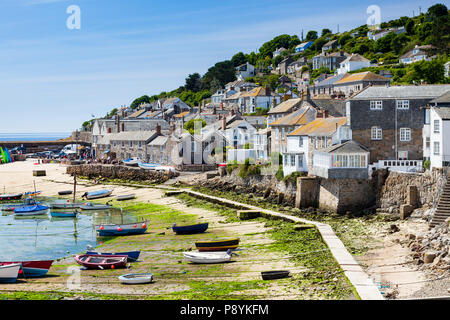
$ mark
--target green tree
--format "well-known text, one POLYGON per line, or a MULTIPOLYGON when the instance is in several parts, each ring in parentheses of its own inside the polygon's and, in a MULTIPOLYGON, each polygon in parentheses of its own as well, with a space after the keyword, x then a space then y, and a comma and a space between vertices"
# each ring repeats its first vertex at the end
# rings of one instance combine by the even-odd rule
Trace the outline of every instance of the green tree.
POLYGON ((219 82, 221 87, 224 87, 228 83, 236 80, 236 71, 234 66, 232 62, 228 60, 216 63, 213 67, 209 68, 207 72, 202 79, 202 88, 205 89, 211 90, 211 84, 214 77, 219 82))
POLYGON ((316 31, 310 30, 312 31, 308 31, 308 32, 305 39, 307 40, 305 41, 313 41, 317 39, 318 39, 318 35, 317 31, 316 31))
POLYGON ((436 21, 441 17, 446 16, 448 15, 448 11, 447 7, 443 4, 435 4, 429 8, 426 14, 426 20, 431 22, 435 22, 436 21))
POLYGON ((232 57, 231 61, 234 67, 236 67, 240 65, 244 64, 248 61, 246 56, 241 52, 239 52, 232 57))
POLYGON ((202 128, 206 126, 206 124, 205 120, 201 119, 192 119, 185 123, 184 128, 186 130, 192 135, 196 134, 195 133, 195 127, 196 123, 200 123, 202 128))
POLYGON ((330 29, 324 28, 326 29, 322 29, 321 37, 326 36, 324 35, 332 34, 332 31, 330 29))
POLYGON ((201 78, 200 74, 196 73, 189 75, 187 79, 186 77, 185 84, 185 90, 196 92, 200 90, 201 88, 201 78))

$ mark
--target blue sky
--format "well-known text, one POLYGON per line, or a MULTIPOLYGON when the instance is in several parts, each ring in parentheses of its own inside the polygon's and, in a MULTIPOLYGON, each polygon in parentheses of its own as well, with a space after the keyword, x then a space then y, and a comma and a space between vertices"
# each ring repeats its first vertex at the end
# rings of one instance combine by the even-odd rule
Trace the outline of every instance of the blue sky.
POLYGON ((331 29, 336 33, 338 23, 341 32, 365 24, 368 17, 366 10, 369 5, 376 4, 381 8, 381 17, 383 21, 419 12, 419 5, 424 13, 436 1, 345 1, 319 0, 313 1, 271 0, 229 1, 199 0, 184 1, 122 0, 0 0, 0 132, 67 132, 77 129, 83 121, 91 119, 91 115, 103 116, 114 107, 130 104, 135 97, 173 90, 183 84, 187 75, 196 72, 203 74, 215 63, 229 58, 239 51, 246 53, 255 51, 265 42, 280 34, 300 35, 301 31, 331 29), (81 10, 81 30, 70 30, 65 26, 69 15, 66 11, 69 5, 78 5, 81 10))

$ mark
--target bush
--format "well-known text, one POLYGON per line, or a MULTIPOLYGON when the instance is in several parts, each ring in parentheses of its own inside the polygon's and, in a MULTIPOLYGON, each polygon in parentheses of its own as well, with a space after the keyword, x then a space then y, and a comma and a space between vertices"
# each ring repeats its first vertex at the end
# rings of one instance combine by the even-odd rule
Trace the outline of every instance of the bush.
POLYGON ((251 165, 250 163, 250 159, 246 159, 244 163, 240 166, 239 177, 243 178, 243 179, 251 175, 260 175, 261 173, 261 169, 259 165, 251 165))
POLYGON ((424 161, 423 165, 424 169, 428 170, 429 169, 430 169, 431 162, 429 161, 431 160, 428 160, 424 161))
POLYGON ((277 172, 276 171, 275 177, 276 177, 278 181, 282 181, 284 178, 284 174, 283 167, 284 166, 280 165, 277 172))

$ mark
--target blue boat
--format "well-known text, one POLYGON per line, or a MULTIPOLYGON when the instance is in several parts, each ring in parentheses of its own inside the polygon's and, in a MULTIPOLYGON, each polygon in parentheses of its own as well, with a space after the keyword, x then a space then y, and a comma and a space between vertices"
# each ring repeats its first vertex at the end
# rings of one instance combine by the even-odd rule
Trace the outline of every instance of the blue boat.
POLYGON ((190 234, 194 234, 201 233, 205 232, 208 228, 209 224, 207 223, 203 224, 199 224, 186 226, 176 226, 176 224, 174 224, 172 228, 174 232, 181 235, 190 234))
POLYGON ((49 207, 38 204, 29 206, 28 205, 17 208, 14 211, 15 215, 20 216, 27 216, 42 215, 46 214, 49 207))
POLYGON ((78 213, 77 211, 73 212, 52 212, 50 213, 52 217, 63 218, 76 218, 78 213))
POLYGON ((119 253, 101 253, 97 252, 87 251, 86 254, 89 255, 105 255, 103 256, 117 255, 124 256, 124 255, 128 256, 128 262, 137 261, 140 255, 140 251, 121 252, 119 253))
POLYGON ((92 192, 86 192, 82 197, 82 198, 86 198, 89 200, 103 198, 107 197, 111 195, 113 191, 111 190, 106 189, 104 190, 100 190, 92 192))
POLYGON ((138 163, 138 166, 142 169, 149 170, 153 170, 160 166, 160 164, 150 163, 145 163, 142 162, 138 163))
POLYGON ((115 224, 97 225, 96 230, 99 236, 123 236, 143 234, 147 231, 148 225, 148 221, 144 222, 139 222, 128 224, 115 224))

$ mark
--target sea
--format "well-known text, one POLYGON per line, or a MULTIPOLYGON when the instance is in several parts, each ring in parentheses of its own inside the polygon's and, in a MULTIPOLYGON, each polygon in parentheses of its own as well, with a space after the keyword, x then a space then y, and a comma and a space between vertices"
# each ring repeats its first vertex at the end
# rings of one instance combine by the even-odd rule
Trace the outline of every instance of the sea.
POLYGON ((54 132, 50 133, 0 133, 0 141, 6 142, 9 141, 22 141, 26 142, 33 141, 54 141, 67 138, 71 136, 71 132, 54 132))

